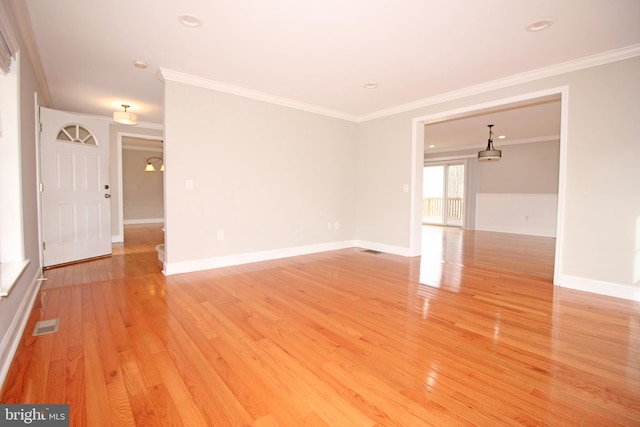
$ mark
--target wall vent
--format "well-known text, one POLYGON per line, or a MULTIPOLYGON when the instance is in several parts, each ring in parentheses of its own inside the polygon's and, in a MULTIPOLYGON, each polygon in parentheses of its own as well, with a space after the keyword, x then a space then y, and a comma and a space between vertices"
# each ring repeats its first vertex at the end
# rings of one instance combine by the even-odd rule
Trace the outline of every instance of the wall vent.
POLYGON ((368 249, 361 251, 363 252, 377 255, 382 254, 382 252, 374 250, 368 249))

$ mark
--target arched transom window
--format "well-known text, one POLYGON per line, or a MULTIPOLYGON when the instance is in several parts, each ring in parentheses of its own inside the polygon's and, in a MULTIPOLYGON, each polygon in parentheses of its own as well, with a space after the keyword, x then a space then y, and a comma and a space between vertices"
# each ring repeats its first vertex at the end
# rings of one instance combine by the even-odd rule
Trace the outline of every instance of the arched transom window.
POLYGON ((58 132, 57 139, 59 141, 77 143, 87 145, 98 146, 97 140, 91 131, 81 125, 77 124, 72 124, 64 127, 58 132))

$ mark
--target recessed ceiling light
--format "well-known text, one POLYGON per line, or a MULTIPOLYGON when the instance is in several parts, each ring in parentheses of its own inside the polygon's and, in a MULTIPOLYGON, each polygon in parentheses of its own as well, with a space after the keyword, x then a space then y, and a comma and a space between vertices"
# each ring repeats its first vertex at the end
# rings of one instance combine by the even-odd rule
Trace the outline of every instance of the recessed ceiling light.
POLYGON ((427 147, 430 148, 435 148, 435 145, 431 144, 427 147))
POLYGON ((365 84, 362 86, 366 89, 376 89, 378 86, 378 84, 374 82, 370 82, 365 84))
POLYGON ((498 136, 498 139, 504 139, 507 137, 505 135, 502 135, 498 136))
POLYGON ((550 20, 540 20, 534 22, 530 24, 526 27, 526 30, 530 32, 536 32, 544 30, 548 28, 552 25, 552 21, 550 20))
POLYGON ((198 27, 202 25, 202 22, 196 16, 189 14, 183 14, 178 17, 178 21, 182 24, 189 27, 198 27))
POLYGON ((134 60, 133 63, 134 67, 142 69, 147 68, 147 64, 144 61, 140 60, 134 60))

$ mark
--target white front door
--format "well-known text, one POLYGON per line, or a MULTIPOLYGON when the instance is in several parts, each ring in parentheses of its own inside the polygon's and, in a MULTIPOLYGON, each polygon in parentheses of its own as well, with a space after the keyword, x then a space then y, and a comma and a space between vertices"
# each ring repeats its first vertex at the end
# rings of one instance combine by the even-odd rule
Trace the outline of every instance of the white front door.
POLYGON ((45 108, 40 108, 40 116, 42 125, 41 138, 41 175, 43 186, 42 196, 43 258, 45 267, 77 261, 111 254, 110 182, 109 177, 109 123, 102 120, 45 108))

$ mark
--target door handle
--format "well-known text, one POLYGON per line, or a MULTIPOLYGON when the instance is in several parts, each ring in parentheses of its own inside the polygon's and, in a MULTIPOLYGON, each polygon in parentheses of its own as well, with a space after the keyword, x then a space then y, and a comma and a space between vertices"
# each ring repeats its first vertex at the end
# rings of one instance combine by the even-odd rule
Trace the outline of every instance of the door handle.
POLYGON ((109 194, 105 194, 104 197, 107 198, 111 198, 111 195, 109 194))

